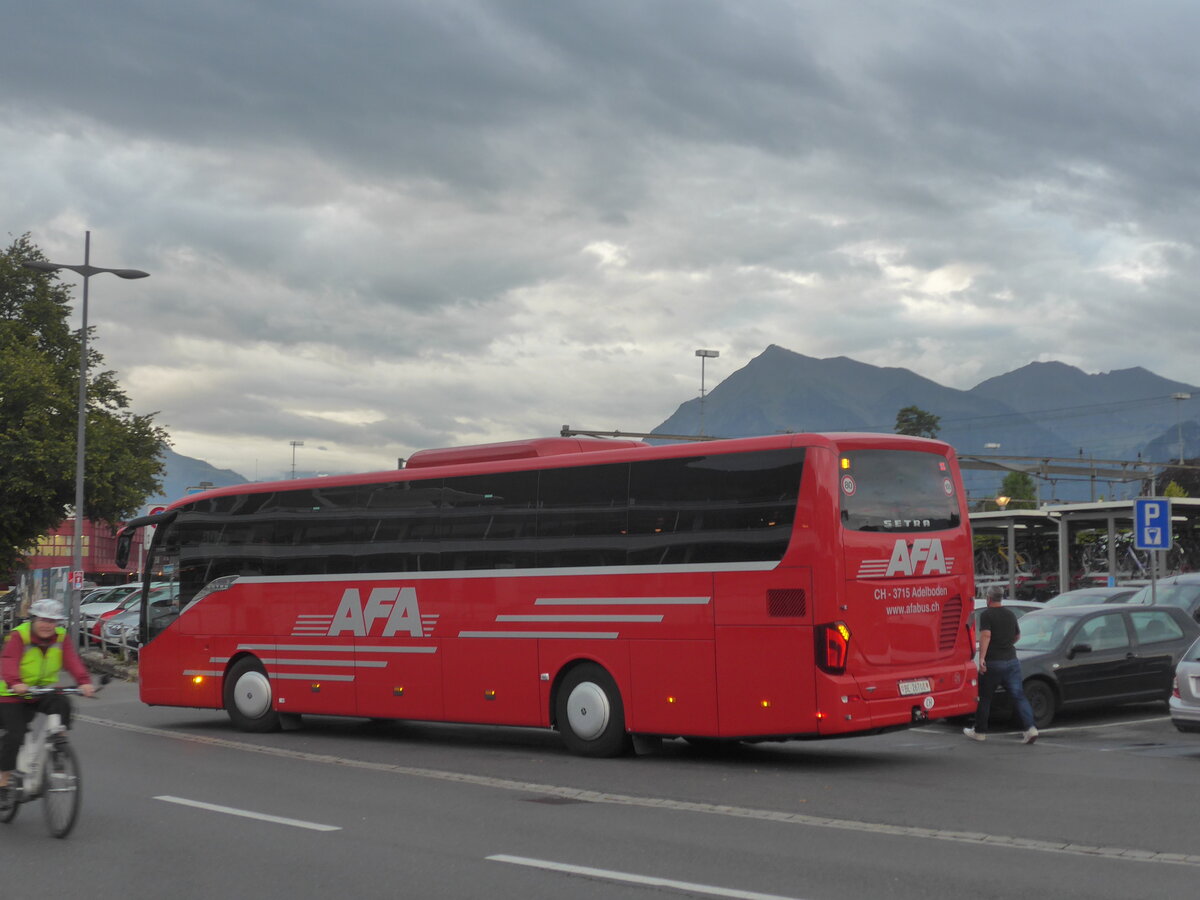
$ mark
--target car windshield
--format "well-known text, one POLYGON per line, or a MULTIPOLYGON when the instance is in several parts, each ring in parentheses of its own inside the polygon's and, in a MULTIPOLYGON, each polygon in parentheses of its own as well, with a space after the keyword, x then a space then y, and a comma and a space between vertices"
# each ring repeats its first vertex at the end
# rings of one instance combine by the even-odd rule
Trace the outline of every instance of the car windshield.
MULTIPOLYGON (((1161 584, 1157 585, 1156 596, 1158 605, 1171 605, 1186 609, 1200 596, 1200 584, 1161 584)), ((1155 595, 1149 585, 1140 590, 1127 601, 1131 604, 1150 605, 1155 595)))
POLYGON ((1051 650, 1058 646, 1077 619, 1075 615, 1057 615, 1051 612, 1040 612, 1023 617, 1020 624, 1021 636, 1015 645, 1017 649, 1042 652, 1051 650))

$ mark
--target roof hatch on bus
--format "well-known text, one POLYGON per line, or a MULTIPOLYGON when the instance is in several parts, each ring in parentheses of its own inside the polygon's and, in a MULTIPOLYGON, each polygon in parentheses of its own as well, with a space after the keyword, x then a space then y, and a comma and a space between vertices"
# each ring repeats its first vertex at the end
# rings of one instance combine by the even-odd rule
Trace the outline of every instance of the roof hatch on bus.
POLYGON ((524 459, 576 453, 584 453, 649 446, 641 441, 574 437, 570 438, 552 437, 458 447, 432 449, 417 451, 407 461, 406 468, 425 468, 439 466, 461 465, 483 462, 524 459))

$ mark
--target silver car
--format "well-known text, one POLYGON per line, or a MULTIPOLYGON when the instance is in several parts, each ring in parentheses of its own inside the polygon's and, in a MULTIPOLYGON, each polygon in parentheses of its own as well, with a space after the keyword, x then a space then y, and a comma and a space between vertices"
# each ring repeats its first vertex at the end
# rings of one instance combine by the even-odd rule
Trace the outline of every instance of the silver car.
POLYGON ((1169 708, 1172 722, 1179 731, 1200 733, 1200 640, 1198 640, 1185 652, 1176 669, 1174 689, 1169 700, 1169 708))

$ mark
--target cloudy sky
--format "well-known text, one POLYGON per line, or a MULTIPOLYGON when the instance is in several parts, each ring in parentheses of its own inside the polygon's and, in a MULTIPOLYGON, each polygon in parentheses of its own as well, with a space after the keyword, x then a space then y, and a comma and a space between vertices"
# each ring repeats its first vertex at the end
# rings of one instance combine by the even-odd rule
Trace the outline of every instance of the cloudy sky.
POLYGON ((1200 213, 1200 3, 1178 2, 807 0, 211 0, 192 4, 147 0, 0 2, 0 218, 5 244, 26 231, 54 262, 80 262, 91 229, 93 264, 151 271, 144 281, 92 280, 89 311, 98 346, 141 412, 157 411, 178 452, 261 479, 287 472, 298 439, 298 469, 372 471, 424 447, 555 434, 561 426, 648 431, 699 391, 698 347, 721 351, 706 367, 708 389, 774 343, 803 354, 900 366, 959 389, 1036 360, 1058 359, 1092 372, 1142 365, 1166 377, 1200 384, 1196 359, 1200 213))

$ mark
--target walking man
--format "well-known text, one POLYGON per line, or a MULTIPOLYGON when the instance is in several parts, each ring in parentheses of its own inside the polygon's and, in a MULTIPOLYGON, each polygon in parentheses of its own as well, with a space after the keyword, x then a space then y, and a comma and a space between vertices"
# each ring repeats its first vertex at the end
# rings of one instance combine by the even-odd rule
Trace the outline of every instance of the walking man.
POLYGON ((1000 586, 990 586, 986 594, 987 605, 980 617, 979 626, 977 663, 979 674, 979 696, 974 728, 964 728, 964 735, 971 740, 984 741, 987 735, 992 698, 997 687, 1003 685, 1011 697, 1023 731, 1022 743, 1032 744, 1038 737, 1031 706, 1023 691, 1021 667, 1014 646, 1021 634, 1014 612, 1002 606, 1003 590, 1000 586))

